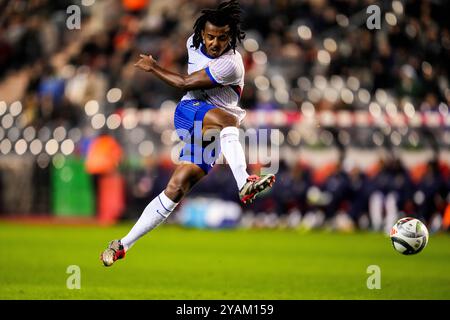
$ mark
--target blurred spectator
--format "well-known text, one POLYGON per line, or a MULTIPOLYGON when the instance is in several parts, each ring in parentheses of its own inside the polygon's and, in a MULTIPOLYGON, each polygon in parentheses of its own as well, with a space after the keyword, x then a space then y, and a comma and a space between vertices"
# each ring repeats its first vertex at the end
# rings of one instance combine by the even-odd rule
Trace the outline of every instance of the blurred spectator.
POLYGON ((376 231, 384 230, 384 232, 389 233, 391 228, 400 217, 400 213, 411 198, 413 189, 413 185, 408 172, 399 159, 392 158, 387 160, 387 162, 382 162, 380 170, 371 182, 372 186, 372 190, 369 199, 369 212, 371 220, 372 229, 376 231))
POLYGON ((369 183, 369 179, 366 173, 357 166, 353 164, 349 169, 350 190, 348 191, 350 192, 348 197, 349 205, 348 213, 353 221, 354 225, 365 227, 362 223, 361 218, 363 218, 364 214, 368 212, 368 199, 370 190, 369 183))
POLYGON ((336 213, 343 209, 344 206, 348 206, 347 200, 351 191, 351 187, 350 180, 348 176, 347 172, 345 172, 342 165, 342 161, 339 161, 336 169, 326 180, 321 189, 328 196, 328 200, 324 209, 325 217, 325 221, 329 221, 336 213))
POLYGON ((429 224, 433 221, 430 220, 437 214, 445 210, 447 193, 447 189, 446 182, 439 168, 439 164, 437 160, 432 160, 427 165, 427 169, 421 180, 419 182, 413 197, 416 207, 415 213, 418 219, 421 219, 429 224))

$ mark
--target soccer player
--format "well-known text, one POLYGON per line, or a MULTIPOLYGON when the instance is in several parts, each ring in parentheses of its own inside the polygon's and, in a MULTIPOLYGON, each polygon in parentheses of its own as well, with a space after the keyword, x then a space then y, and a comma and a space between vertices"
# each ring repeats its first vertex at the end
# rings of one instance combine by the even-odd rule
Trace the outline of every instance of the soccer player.
POLYGON ((239 140, 238 128, 246 113, 238 104, 244 84, 244 68, 241 55, 235 50, 237 42, 242 40, 246 34, 240 30, 240 6, 236 0, 221 3, 216 9, 203 9, 194 26, 194 33, 187 41, 188 59, 188 75, 181 75, 162 68, 151 55, 141 55, 135 66, 144 71, 151 73, 168 84, 187 92, 175 109, 174 121, 176 130, 181 139, 186 142, 180 156, 180 161, 171 177, 165 190, 149 203, 136 223, 127 235, 121 239, 111 241, 101 256, 104 266, 111 266, 117 259, 121 259, 137 240, 163 222, 198 181, 208 174, 221 151, 228 162, 238 186, 240 199, 244 203, 253 201, 257 194, 272 186, 276 178, 272 173, 263 177, 248 174, 244 152, 239 140), (202 138, 208 130, 218 130, 220 139, 205 145, 202 138), (207 149, 212 143, 214 148, 207 149))

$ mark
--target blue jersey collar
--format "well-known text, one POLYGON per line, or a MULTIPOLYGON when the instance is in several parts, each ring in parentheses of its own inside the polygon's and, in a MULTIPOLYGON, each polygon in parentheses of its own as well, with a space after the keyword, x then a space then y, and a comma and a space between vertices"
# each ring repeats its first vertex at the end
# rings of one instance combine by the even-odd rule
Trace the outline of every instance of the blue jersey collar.
POLYGON ((201 45, 200 50, 204 56, 208 57, 210 59, 215 59, 215 58, 207 54, 205 46, 202 44, 201 45))
MULTIPOLYGON (((213 57, 207 54, 206 49, 206 48, 203 43, 200 46, 200 50, 202 54, 210 59, 215 59, 215 57, 213 57)), ((228 46, 224 51, 222 54, 222 55, 227 52, 227 51, 231 49, 231 46, 228 46)))

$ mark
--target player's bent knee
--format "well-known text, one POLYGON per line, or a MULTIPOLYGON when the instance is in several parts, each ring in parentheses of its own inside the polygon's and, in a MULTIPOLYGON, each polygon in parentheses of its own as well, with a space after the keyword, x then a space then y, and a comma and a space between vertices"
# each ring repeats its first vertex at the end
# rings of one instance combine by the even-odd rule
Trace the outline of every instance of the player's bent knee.
POLYGON ((226 127, 233 126, 238 127, 239 123, 238 118, 231 114, 227 112, 217 108, 216 108, 207 112, 204 119, 204 126, 212 127, 216 127, 220 129, 222 129, 226 127))
POLYGON ((239 127, 239 122, 237 118, 238 117, 232 116, 234 115, 226 114, 228 115, 224 117, 222 123, 222 128, 234 126, 232 127, 239 127))

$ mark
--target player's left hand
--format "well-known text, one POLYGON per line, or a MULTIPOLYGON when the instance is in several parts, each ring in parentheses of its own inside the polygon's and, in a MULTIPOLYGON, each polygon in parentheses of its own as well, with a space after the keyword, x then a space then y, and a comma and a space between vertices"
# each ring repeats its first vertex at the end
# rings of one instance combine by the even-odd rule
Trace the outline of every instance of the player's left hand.
POLYGON ((148 55, 140 54, 140 59, 133 65, 143 70, 148 72, 151 71, 156 64, 156 60, 150 55, 148 55))

